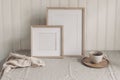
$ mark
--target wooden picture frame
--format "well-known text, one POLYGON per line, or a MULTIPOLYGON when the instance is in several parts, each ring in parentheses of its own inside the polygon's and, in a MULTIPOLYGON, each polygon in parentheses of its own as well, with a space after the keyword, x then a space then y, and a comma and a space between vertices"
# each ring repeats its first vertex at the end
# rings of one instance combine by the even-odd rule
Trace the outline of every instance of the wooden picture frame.
MULTIPOLYGON (((47 25, 63 25, 64 26, 64 54, 65 56, 81 56, 81 55, 84 56, 84 53, 85 53, 85 44, 84 41, 85 41, 84 35, 85 34, 84 31, 85 29, 84 28, 85 28, 85 19, 84 19, 85 18, 85 9, 84 8, 64 8, 64 7, 58 8, 58 7, 49 7, 47 8, 47 23, 46 23, 47 25), (75 31, 74 32, 75 34, 72 35, 72 36, 77 36, 75 34, 77 34, 78 35, 78 33, 81 33, 81 42, 79 46, 81 46, 81 48, 79 47, 80 49, 78 49, 77 48, 72 50, 72 47, 69 49, 69 47, 67 49, 66 44, 67 46, 72 46, 72 45, 67 45, 68 43, 67 41, 71 40, 72 38, 68 38, 68 36, 71 36, 69 34, 71 34, 72 31, 72 28, 74 31, 75 27, 79 26, 80 27, 81 26, 81 29, 80 32, 77 33, 75 33, 75 31), (77 24, 77 23, 72 23, 73 20, 75 22, 74 20, 77 20, 76 22, 81 23, 80 25, 77 24), (78 22, 77 18, 82 21, 81 22, 78 22), (75 24, 76 25, 77 24, 77 26, 74 26, 72 27, 70 25, 74 25, 75 24), (76 19, 72 20, 72 17, 75 18, 76 17, 76 19), (67 27, 65 25, 69 25, 67 27), (78 16, 76 17, 77 14, 78 16), (71 19, 71 21, 69 21, 71 19), (68 23, 68 24, 65 23, 68 23), (70 28, 71 28, 71 31, 70 28), (68 32, 68 33, 65 33, 68 32), (66 35, 67 35, 67 38, 66 35), (79 16, 79 15, 81 15, 79 16), (67 17, 66 17, 67 16, 67 17), (72 24, 71 23, 72 23, 72 24), (74 28, 73 28, 74 27, 74 28), (68 50, 68 51, 67 50, 68 50), (67 53, 68 52, 68 53, 67 53)), ((80 40, 80 38, 79 38, 79 41, 77 41, 77 43, 75 43, 75 40, 73 44, 75 46, 77 45, 77 43, 79 43, 80 40), (75 45, 76 44, 76 45, 75 45)), ((77 38, 73 38, 77 40, 77 38)), ((69 42, 69 44, 71 43, 69 42)), ((77 28, 76 29, 77 30, 77 28)), ((75 48, 73 47, 73 48, 75 48)), ((71 41, 72 42, 72 41, 71 41)))
POLYGON ((32 26, 31 27, 31 56, 39 57, 50 58, 63 58, 63 30, 62 26, 54 25, 55 26, 40 25, 34 25, 32 26))

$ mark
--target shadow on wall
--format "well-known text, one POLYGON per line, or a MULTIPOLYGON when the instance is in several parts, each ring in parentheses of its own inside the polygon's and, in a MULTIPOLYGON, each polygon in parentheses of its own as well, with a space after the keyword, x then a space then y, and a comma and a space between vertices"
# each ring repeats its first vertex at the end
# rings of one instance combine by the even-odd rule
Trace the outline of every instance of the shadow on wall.
POLYGON ((1 70, 3 65, 7 57, 1 60, 0 61, 0 72, 1 70))
MULTIPOLYGON (((46 17, 45 15, 47 14, 43 14, 46 12, 41 12, 42 16, 41 17, 39 13, 33 14, 32 13, 31 19, 29 16, 29 18, 24 20, 24 18, 21 18, 21 25, 19 25, 17 21, 13 24, 13 27, 10 27, 13 29, 9 29, 11 30, 7 33, 9 34, 10 31, 11 34, 11 36, 7 37, 3 37, 6 39, 3 39, 2 44, 4 44, 2 47, 0 44, 0 51, 1 55, 0 56, 2 59, 8 56, 9 53, 16 50, 25 49, 30 49, 30 35, 31 37, 30 33, 31 25, 45 25, 46 23, 46 17), (37 14, 39 15, 36 15, 37 14)), ((3 60, 1 60, 1 65, 2 63, 2 61, 5 61, 3 60)), ((5 32, 8 30, 3 31, 5 32)))
POLYGON ((38 17, 35 15, 34 14, 32 19, 31 17, 31 25, 46 25, 46 16, 45 15, 43 16, 38 17))

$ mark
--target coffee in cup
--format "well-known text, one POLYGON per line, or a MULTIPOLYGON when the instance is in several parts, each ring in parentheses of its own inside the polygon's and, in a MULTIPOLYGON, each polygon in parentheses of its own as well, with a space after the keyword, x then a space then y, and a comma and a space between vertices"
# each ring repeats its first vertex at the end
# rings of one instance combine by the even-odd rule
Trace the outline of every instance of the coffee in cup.
POLYGON ((99 63, 102 61, 103 57, 103 53, 100 51, 91 51, 90 53, 89 51, 89 56, 91 60, 91 62, 96 63, 94 64, 99 63))

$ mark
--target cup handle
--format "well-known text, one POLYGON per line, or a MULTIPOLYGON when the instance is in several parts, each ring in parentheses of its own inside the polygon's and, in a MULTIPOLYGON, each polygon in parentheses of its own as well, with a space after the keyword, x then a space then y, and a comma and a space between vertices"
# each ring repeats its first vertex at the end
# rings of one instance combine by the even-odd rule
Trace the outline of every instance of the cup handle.
POLYGON ((102 57, 105 59, 107 59, 107 56, 105 55, 102 57))

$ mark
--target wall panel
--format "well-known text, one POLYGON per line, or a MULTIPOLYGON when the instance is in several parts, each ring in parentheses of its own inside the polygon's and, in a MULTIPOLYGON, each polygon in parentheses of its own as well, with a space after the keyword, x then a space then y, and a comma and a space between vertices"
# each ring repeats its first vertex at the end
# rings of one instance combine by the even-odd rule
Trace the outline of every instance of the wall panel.
POLYGON ((51 7, 59 7, 60 5, 59 0, 50 0, 50 4, 49 2, 50 6, 51 7))
POLYGON ((9 0, 2 0, 2 14, 3 12, 2 17, 2 22, 3 26, 2 24, 3 28, 3 32, 4 40, 3 42, 5 51, 4 49, 4 56, 6 56, 9 52, 13 50, 13 42, 12 29, 13 28, 12 26, 12 22, 11 18, 12 20, 11 13, 11 1, 9 0))
MULTIPOLYGON (((87 6, 86 3, 92 1, 90 0, 78 0, 79 6, 80 7, 86 7, 87 6)), ((97 1, 98 0, 96 0, 96 1, 97 1)))
POLYGON ((97 0, 89 0, 88 4, 87 5, 87 49, 92 50, 96 49, 94 50, 98 49, 96 48, 97 46, 96 47, 97 43, 97 27, 98 29, 97 22, 97 6, 98 8, 97 4, 97 0))
POLYGON ((4 55, 4 42, 3 44, 4 39, 3 28, 3 23, 2 19, 3 15, 2 10, 2 0, 0 0, 0 59, 2 55, 3 57, 4 55))
POLYGON ((70 5, 69 1, 70 0, 60 0, 60 7, 69 7, 69 3, 70 5))
POLYGON ((46 10, 47 12, 46 7, 49 7, 50 5, 50 0, 41 0, 41 4, 42 3, 40 7, 40 24, 43 24, 41 25, 46 24, 46 10))
POLYGON ((30 34, 31 20, 31 0, 20 0, 21 2, 21 17, 20 15, 21 19, 21 30, 20 28, 21 32, 21 48, 24 49, 29 49, 30 47, 30 34))
POLYGON ((106 33, 105 35, 106 29, 106 21, 107 7, 107 0, 98 0, 98 24, 97 25, 98 29, 97 32, 98 30, 97 34, 98 32, 97 38, 98 42, 97 40, 97 49, 101 50, 105 50, 105 41, 106 37, 105 39, 106 35, 105 37, 106 33))
POLYGON ((69 0, 69 7, 78 7, 78 3, 79 5, 78 1, 79 0, 69 0))
POLYGON ((42 2, 40 1, 42 0, 30 0, 32 1, 31 10, 31 23, 32 25, 39 24, 40 24, 40 16, 41 10, 40 12, 42 2))
POLYGON ((12 34, 13 38, 12 36, 13 44, 13 50, 20 49, 20 39, 21 41, 20 32, 21 34, 20 29, 21 26, 20 19, 21 21, 20 16, 20 8, 21 10, 20 5, 20 0, 11 0, 11 9, 12 13, 11 11, 12 15, 11 13, 12 21, 11 19, 12 23, 12 34))
POLYGON ((0 56, 3 57, 7 55, 10 51, 18 49, 29 49, 30 47, 30 29, 31 25, 36 24, 46 24, 46 7, 85 7, 86 14, 85 19, 86 19, 85 34, 86 42, 85 40, 87 50, 120 50, 120 7, 120 1, 118 0, 0 0, 0 56))
POLYGON ((116 0, 108 0, 108 4, 107 7, 108 5, 107 12, 108 10, 107 15, 107 20, 106 33, 106 50, 110 50, 108 49, 113 50, 114 48, 114 40, 115 26, 115 7, 116 3, 115 5, 116 1, 115 3, 116 0))
POLYGON ((114 45, 115 45, 114 49, 116 50, 120 50, 120 0, 116 0, 116 15, 115 20, 116 18, 115 22, 116 20, 115 24, 116 23, 115 33, 114 38, 115 36, 114 45))

